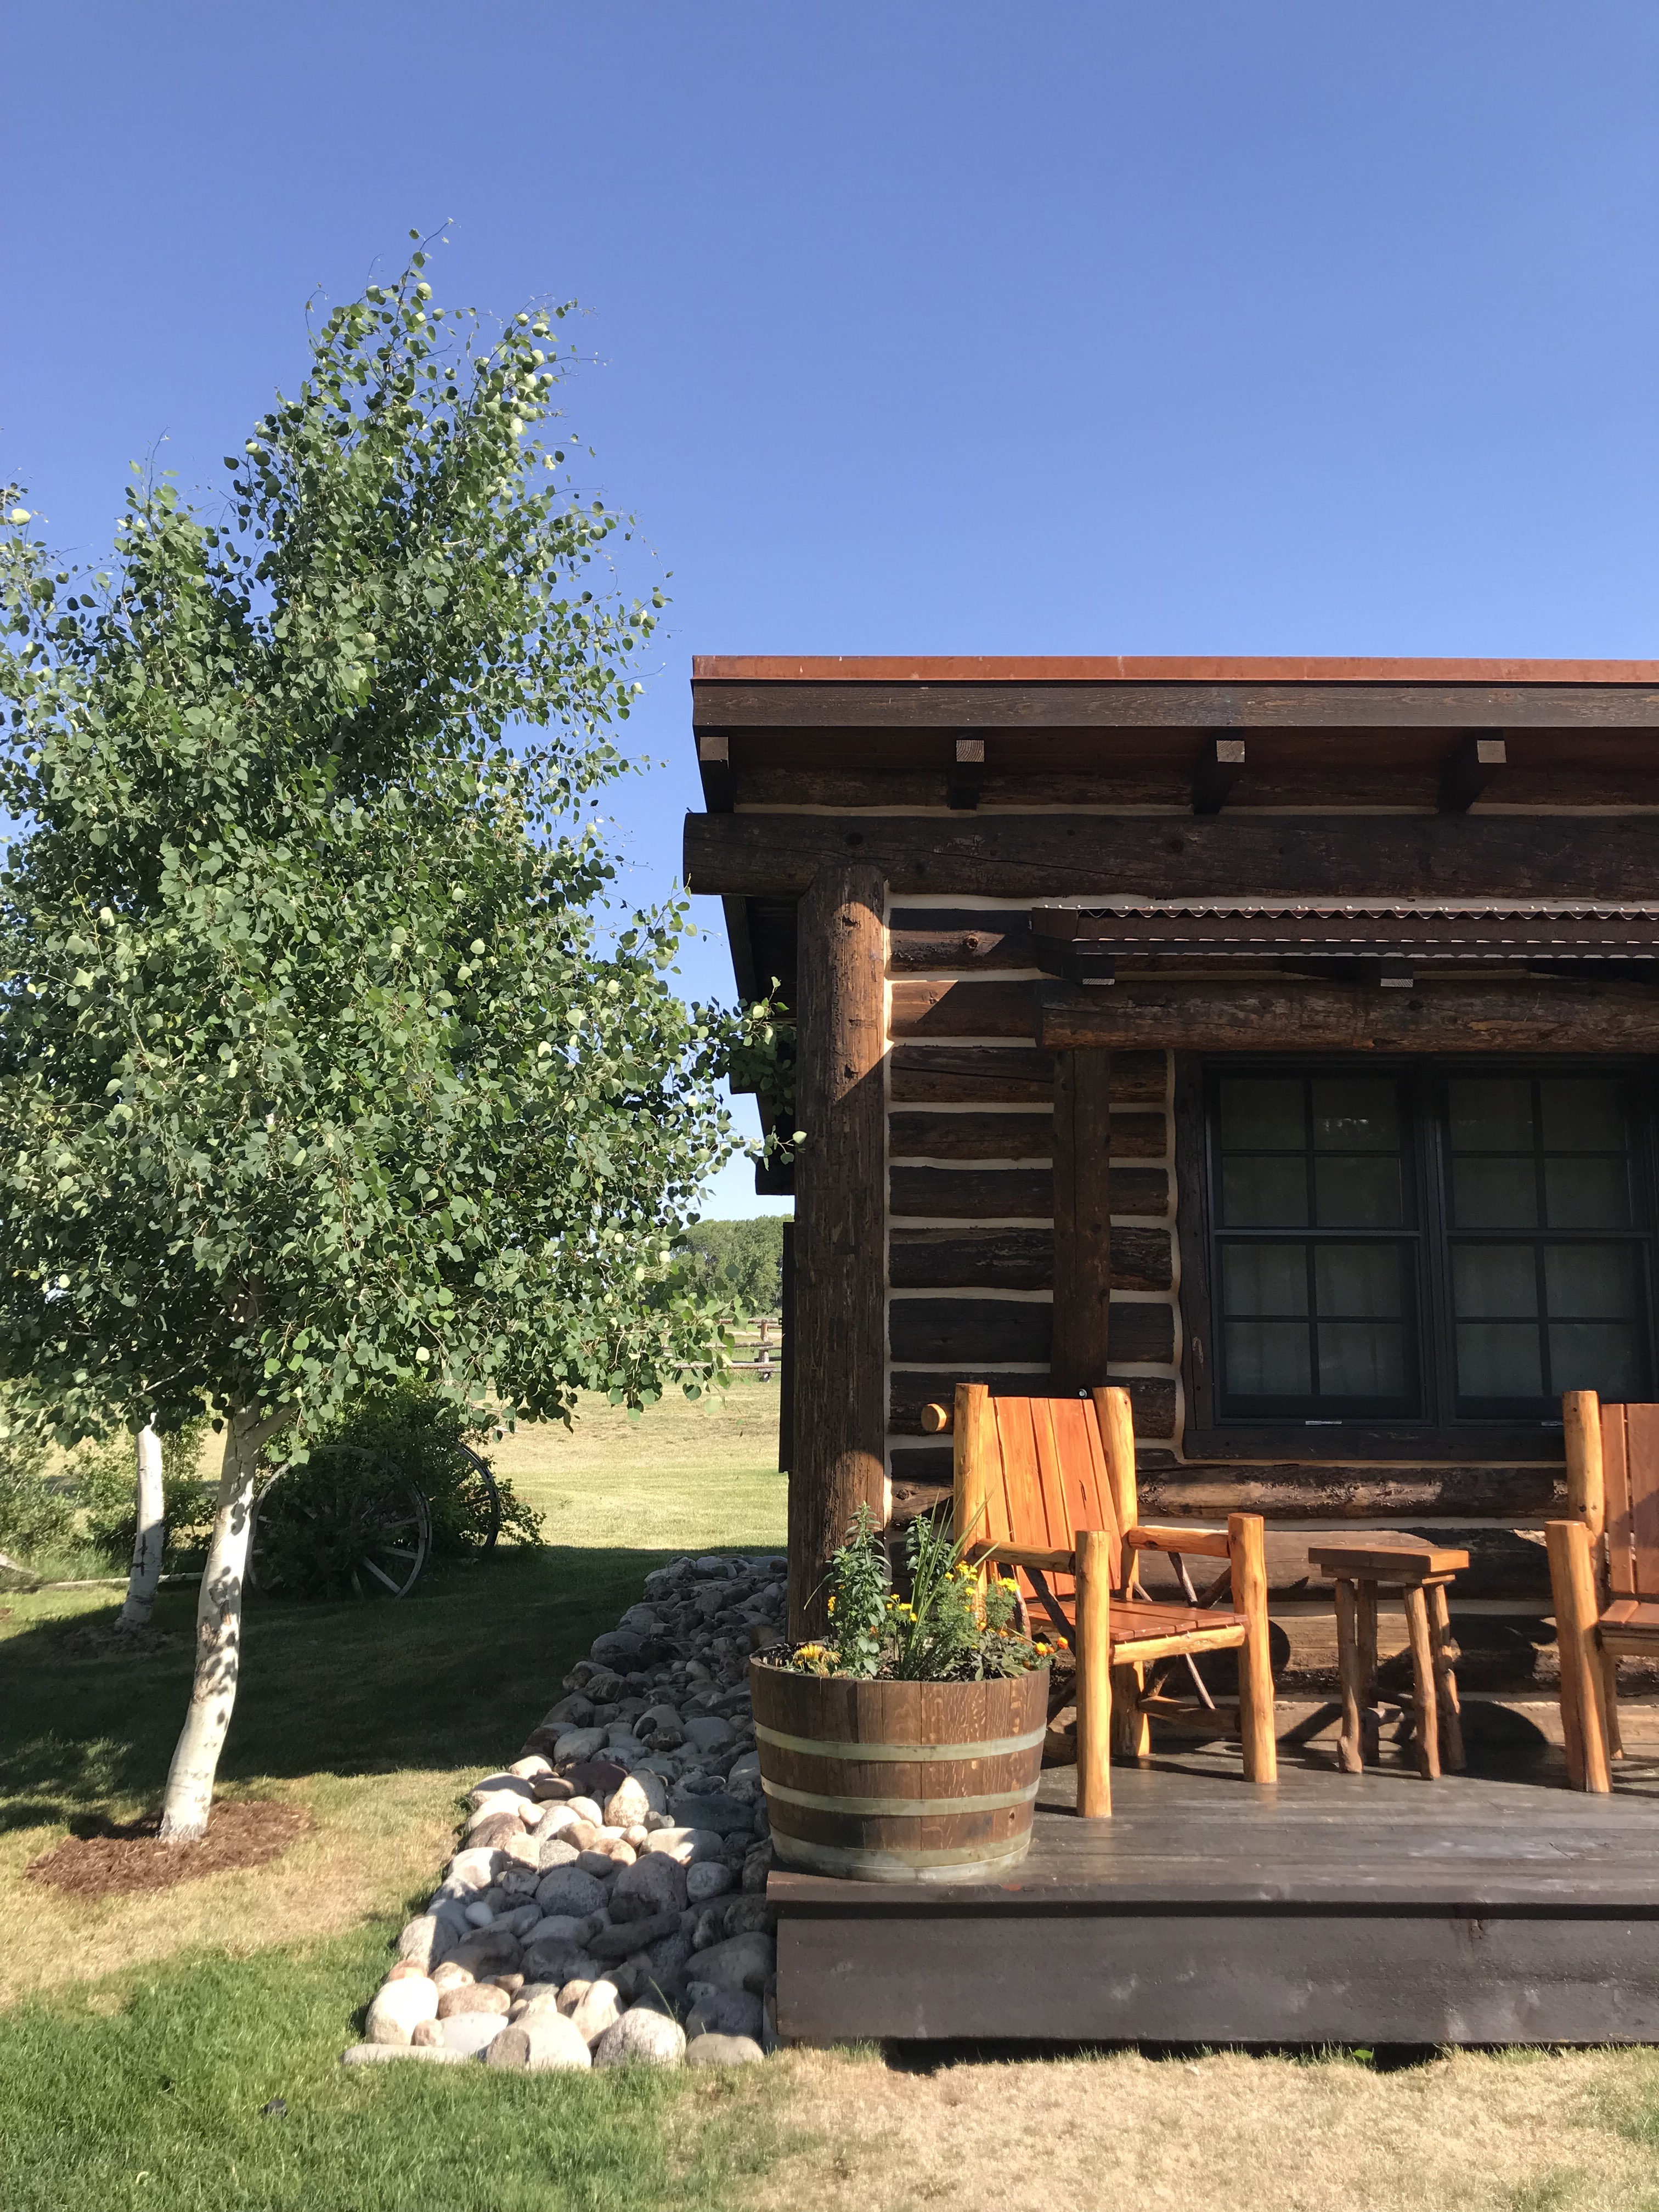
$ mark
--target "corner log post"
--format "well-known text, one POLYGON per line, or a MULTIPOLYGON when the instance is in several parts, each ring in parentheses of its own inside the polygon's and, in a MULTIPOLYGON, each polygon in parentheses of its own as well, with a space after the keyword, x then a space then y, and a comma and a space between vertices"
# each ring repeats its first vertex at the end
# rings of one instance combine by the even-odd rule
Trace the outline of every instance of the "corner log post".
POLYGON ((885 1047, 884 880, 878 869, 860 863, 822 868, 799 902, 796 1117, 805 1139, 798 1160, 794 1251, 793 1414, 788 1499, 790 1632, 798 1639, 827 1626, 825 1577, 829 1562, 861 1504, 884 1520, 884 1143, 882 1071, 885 1047))

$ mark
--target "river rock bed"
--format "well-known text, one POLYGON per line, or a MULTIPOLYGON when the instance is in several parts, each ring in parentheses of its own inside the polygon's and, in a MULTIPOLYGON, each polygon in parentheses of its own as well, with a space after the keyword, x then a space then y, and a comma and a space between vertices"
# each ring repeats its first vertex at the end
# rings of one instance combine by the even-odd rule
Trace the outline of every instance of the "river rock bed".
POLYGON ((746 1681, 749 1652, 782 1637, 787 1616, 787 1562, 715 1554, 681 1558, 646 1577, 644 1595, 564 1678, 564 1694, 532 1732, 518 1759, 476 1784, 458 1847, 425 1911, 400 1931, 395 1963, 368 2009, 365 2040, 344 2053, 348 2065, 400 2059, 540 2071, 626 2063, 723 2065, 756 2061, 775 2042, 774 1915, 763 1895, 772 1854, 746 1681))

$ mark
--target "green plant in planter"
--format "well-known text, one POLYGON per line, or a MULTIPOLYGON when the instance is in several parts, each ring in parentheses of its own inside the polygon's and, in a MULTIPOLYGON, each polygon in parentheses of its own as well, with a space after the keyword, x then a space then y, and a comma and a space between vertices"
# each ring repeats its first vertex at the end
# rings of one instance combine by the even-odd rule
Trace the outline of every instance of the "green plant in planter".
POLYGON ((967 1541, 925 1515, 911 1523, 905 1544, 910 1595, 902 1599, 892 1587, 885 1550, 869 1507, 863 1505, 832 1559, 830 1574, 830 1633, 824 1639, 794 1645, 781 1663, 805 1673, 869 1680, 962 1682, 1012 1677, 1049 1664, 1053 1646, 1024 1631, 1017 1584, 1012 1578, 982 1576, 965 1560, 967 1541))

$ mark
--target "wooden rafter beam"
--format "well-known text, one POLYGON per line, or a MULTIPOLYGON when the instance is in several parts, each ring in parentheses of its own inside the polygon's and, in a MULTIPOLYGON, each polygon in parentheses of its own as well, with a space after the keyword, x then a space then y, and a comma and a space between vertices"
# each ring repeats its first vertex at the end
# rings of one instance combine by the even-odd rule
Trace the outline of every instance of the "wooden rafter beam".
POLYGON ((1441 812, 1466 812, 1507 765, 1506 746, 1502 732, 1468 731, 1464 734, 1446 762, 1442 772, 1438 804, 1441 812))
POLYGON ((1135 817, 1054 815, 848 815, 749 811, 688 816, 684 840, 685 882, 696 892, 799 896, 821 867, 857 860, 876 868, 894 890, 1036 898, 1109 893, 1167 899, 1261 895, 1638 900, 1650 896, 1659 877, 1659 817, 1534 815, 1135 817))
POLYGON ((1245 765, 1245 746, 1243 739, 1212 736, 1206 739, 1193 775, 1193 811, 1199 816, 1219 814, 1245 765))
POLYGON ((985 772, 986 747, 983 737, 964 733, 955 738, 953 763, 947 779, 947 804, 952 811, 974 811, 978 805, 985 772))

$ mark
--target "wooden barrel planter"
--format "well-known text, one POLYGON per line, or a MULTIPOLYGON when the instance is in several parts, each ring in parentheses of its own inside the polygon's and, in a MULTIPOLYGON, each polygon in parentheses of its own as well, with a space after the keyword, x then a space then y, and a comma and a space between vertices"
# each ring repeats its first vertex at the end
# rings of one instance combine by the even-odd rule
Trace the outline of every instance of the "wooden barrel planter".
POLYGON ((999 1879, 1019 1864, 1029 1848, 1045 1734, 1048 1673, 1044 1667, 1009 1680, 952 1684, 857 1680, 799 1674, 755 1657, 749 1664, 755 1731, 775 1859, 781 1866, 821 1875, 884 1882, 963 1882, 999 1879))

